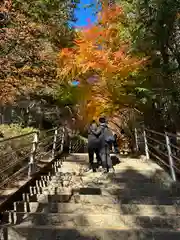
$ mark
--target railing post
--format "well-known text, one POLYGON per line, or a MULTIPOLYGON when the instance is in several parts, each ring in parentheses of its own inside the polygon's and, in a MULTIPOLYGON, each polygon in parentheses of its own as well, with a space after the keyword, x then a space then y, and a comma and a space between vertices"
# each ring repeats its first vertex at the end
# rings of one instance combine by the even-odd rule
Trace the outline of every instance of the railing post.
POLYGON ((173 161, 171 148, 170 143, 169 137, 166 131, 165 133, 166 143, 168 154, 169 163, 170 167, 171 176, 174 182, 175 180, 176 182, 176 176, 173 166, 173 161))
POLYGON ((146 159, 149 160, 150 159, 149 154, 148 144, 147 139, 146 132, 144 128, 143 132, 144 138, 145 149, 146 159))
POLYGON ((58 130, 56 127, 54 134, 53 144, 52 153, 52 158, 53 160, 55 156, 56 146, 57 140, 58 130))
POLYGON ((69 145, 69 153, 73 152, 72 151, 72 140, 70 138, 69 145))
POLYGON ((136 150, 138 153, 139 149, 138 140, 137 129, 135 127, 135 138, 136 150))
POLYGON ((63 151, 64 143, 65 138, 64 140, 65 137, 65 128, 63 126, 62 133, 61 146, 61 152, 63 151))
POLYGON ((35 171, 36 169, 35 158, 38 142, 38 133, 37 131, 34 135, 34 137, 32 147, 30 158, 29 165, 28 174, 29 178, 35 171))

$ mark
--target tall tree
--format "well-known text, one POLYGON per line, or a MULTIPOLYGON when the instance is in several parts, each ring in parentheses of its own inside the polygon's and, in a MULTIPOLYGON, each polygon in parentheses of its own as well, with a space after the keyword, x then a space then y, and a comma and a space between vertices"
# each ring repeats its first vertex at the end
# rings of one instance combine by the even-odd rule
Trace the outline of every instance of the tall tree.
MULTIPOLYGON (((180 1, 163 0, 161 1, 148 1, 142 0, 140 1, 134 1, 134 5, 136 10, 135 17, 135 21, 138 27, 134 32, 134 36, 136 37, 135 46, 137 51, 143 52, 147 55, 151 56, 151 65, 149 66, 149 70, 146 74, 146 81, 144 81, 142 86, 150 88, 150 89, 153 94, 154 98, 149 107, 145 109, 145 120, 147 124, 150 124, 149 120, 149 114, 156 112, 155 118, 151 122, 153 127, 155 120, 157 124, 157 116, 161 125, 156 127, 162 130, 162 124, 172 130, 179 126, 179 116, 180 110, 179 106, 180 88, 179 89, 180 71, 179 57, 180 51, 180 44, 179 23, 178 14, 180 10, 180 1)), ((146 104, 150 104, 148 100, 146 104)))
POLYGON ((42 0, 38 1, 32 0, 31 1, 17 0, 11 1, 5 0, 1 3, 0 14, 0 22, 1 26, 0 33, 0 56, 1 54, 0 63, 0 103, 3 104, 7 102, 14 101, 17 95, 22 95, 37 88, 45 87, 52 84, 56 77, 56 53, 59 48, 71 45, 74 35, 73 30, 68 27, 68 20, 74 20, 73 12, 76 4, 70 1, 60 1, 56 0, 52 1, 48 0, 46 1, 42 0))
POLYGON ((142 68, 145 59, 141 57, 139 58, 130 53, 130 48, 131 44, 130 39, 126 38, 124 34, 126 26, 127 17, 120 6, 115 5, 110 8, 105 5, 99 14, 99 19, 98 24, 89 26, 77 34, 74 47, 62 49, 59 56, 60 77, 66 81, 70 79, 78 78, 80 81, 80 85, 89 90, 86 100, 86 106, 83 102, 83 111, 81 115, 91 118, 102 113, 110 114, 114 110, 116 112, 117 108, 127 106, 132 107, 133 103, 133 96, 128 94, 126 90, 134 84, 133 76, 142 68))

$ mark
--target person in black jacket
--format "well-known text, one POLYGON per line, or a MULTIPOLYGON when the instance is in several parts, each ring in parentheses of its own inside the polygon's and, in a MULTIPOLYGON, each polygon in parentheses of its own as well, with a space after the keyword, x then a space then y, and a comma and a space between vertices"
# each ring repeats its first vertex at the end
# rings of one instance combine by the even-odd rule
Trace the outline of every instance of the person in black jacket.
POLYGON ((96 168, 94 162, 94 154, 96 154, 97 161, 99 166, 101 165, 101 159, 99 154, 100 148, 100 139, 99 137, 101 132, 95 120, 93 120, 90 125, 88 131, 88 145, 89 163, 89 168, 86 170, 89 171, 93 170, 94 173, 96 170, 96 168))
POLYGON ((102 165, 104 170, 104 172, 109 172, 110 169, 113 169, 112 163, 110 155, 110 149, 114 141, 114 137, 112 132, 109 128, 107 124, 106 119, 104 117, 102 117, 100 118, 99 119, 100 126, 97 132, 96 130, 96 133, 101 135, 99 137, 100 139, 100 156, 102 161, 102 165))

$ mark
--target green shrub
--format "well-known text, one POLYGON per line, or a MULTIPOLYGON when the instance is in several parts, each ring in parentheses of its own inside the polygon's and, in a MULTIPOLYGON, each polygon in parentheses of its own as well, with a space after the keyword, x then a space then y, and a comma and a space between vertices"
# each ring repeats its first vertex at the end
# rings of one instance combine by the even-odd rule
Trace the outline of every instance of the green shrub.
POLYGON ((18 124, 11 124, 9 125, 5 124, 1 124, 0 127, 0 131, 4 136, 5 140, 7 138, 9 138, 21 135, 35 131, 37 131, 37 129, 30 127, 22 128, 22 126, 18 124))

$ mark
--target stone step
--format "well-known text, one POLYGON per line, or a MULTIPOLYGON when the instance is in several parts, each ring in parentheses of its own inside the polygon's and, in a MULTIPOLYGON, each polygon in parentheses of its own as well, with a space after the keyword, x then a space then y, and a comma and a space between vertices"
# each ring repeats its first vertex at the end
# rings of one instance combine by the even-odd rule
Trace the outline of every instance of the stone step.
POLYGON ((121 183, 127 182, 128 183, 135 182, 139 184, 143 182, 146 183, 153 183, 153 179, 149 177, 145 176, 123 176, 123 174, 121 175, 122 174, 116 175, 117 174, 113 175, 109 174, 108 176, 108 180, 109 178, 112 182, 121 183))
POLYGON ((148 179, 169 181, 173 182, 169 174, 168 174, 163 170, 157 170, 157 171, 154 169, 147 169, 143 168, 143 166, 138 167, 138 164, 130 169, 124 169, 119 166, 122 164, 119 164, 118 167, 115 167, 115 173, 114 175, 109 173, 107 176, 109 178, 119 179, 123 177, 124 178, 131 179, 148 180, 148 179))
POLYGON ((158 205, 169 205, 180 204, 180 197, 172 197, 164 198, 164 196, 156 196, 152 197, 142 196, 103 196, 93 195, 95 196, 89 195, 77 195, 79 194, 75 195, 71 198, 71 202, 82 203, 101 204, 112 204, 116 203, 125 204, 139 204, 158 205))
POLYGON ((34 202, 39 201, 37 202, 48 203, 52 201, 62 202, 81 203, 104 204, 112 204, 116 203, 127 204, 137 204, 164 205, 169 205, 180 204, 180 197, 170 197, 162 195, 156 196, 148 196, 138 195, 134 196, 130 195, 125 196, 121 195, 103 195, 105 196, 99 195, 81 195, 77 194, 73 195, 69 192, 65 193, 59 194, 36 194, 32 195, 28 194, 24 194, 23 201, 34 202))
MULTIPOLYGON (((89 182, 85 179, 83 179, 83 185, 84 187, 88 187, 93 185, 95 187, 105 187, 105 188, 113 186, 116 188, 129 188, 134 189, 138 187, 139 188, 149 188, 154 187, 152 188, 157 189, 161 188, 165 190, 169 189, 170 190, 178 192, 180 192, 180 186, 178 183, 169 185, 161 183, 150 181, 144 181, 139 184, 139 182, 134 180, 135 181, 128 182, 124 181, 119 184, 112 181, 106 180, 108 179, 102 179, 104 180, 98 179, 99 180, 95 183, 93 182, 89 182)), ((61 180, 67 181, 68 180, 68 176, 66 180, 66 177, 63 178, 55 176, 52 177, 48 176, 42 176, 42 179, 40 180, 36 180, 36 186, 40 187, 47 186, 52 183, 52 184, 55 182, 61 182, 61 180), (45 179, 50 179, 48 180, 45 179)), ((79 186, 81 186, 80 184, 79 186)))
POLYGON ((24 226, 27 226, 32 224, 37 225, 55 225, 69 227, 73 227, 77 226, 81 227, 86 226, 103 228, 104 226, 114 228, 150 228, 148 229, 159 228, 174 229, 178 230, 180 227, 180 216, 149 216, 129 215, 113 214, 115 213, 109 214, 91 214, 86 212, 78 214, 77 213, 71 214, 67 214, 59 213, 57 214, 53 213, 49 214, 45 213, 25 213, 5 212, 3 215, 3 223, 14 225, 15 224, 20 224, 24 226))
POLYGON ((163 187, 157 186, 154 184, 147 184, 139 186, 138 185, 133 187, 128 188, 128 185, 127 187, 125 183, 124 185, 116 187, 108 187, 104 188, 92 187, 86 187, 76 188, 72 189, 73 193, 78 193, 82 195, 124 195, 122 196, 130 195, 134 196, 138 195, 147 196, 159 196, 157 195, 164 196, 174 196, 179 197, 180 193, 180 189, 176 188, 170 189, 163 187))
POLYGON ((145 230, 139 229, 118 228, 114 229, 105 227, 103 228, 80 228, 76 227, 68 228, 50 225, 48 226, 40 226, 36 225, 36 226, 32 225, 28 226, 17 225, 9 228, 3 228, 2 233, 4 239, 13 240, 43 240, 51 240, 49 239, 58 240, 115 240, 119 239, 134 240, 170 240, 168 239, 179 240, 180 238, 180 231, 171 230, 167 229, 143 229, 145 230))
POLYGON ((125 205, 113 204, 103 204, 105 205, 97 204, 93 205, 93 204, 63 203, 52 203, 54 202, 47 204, 48 203, 28 202, 17 202, 14 204, 14 208, 13 210, 17 212, 36 212, 57 213, 76 213, 78 214, 86 212, 94 214, 105 214, 109 213, 122 214, 122 215, 127 214, 133 214, 143 216, 157 216, 176 215, 180 215, 180 206, 155 205, 144 205, 138 204, 140 205, 133 204, 129 205, 123 204, 125 205))
MULTIPOLYGON (((158 186, 154 184, 141 185, 140 187, 136 186, 130 188, 128 187, 124 184, 124 185, 117 187, 109 187, 105 188, 97 187, 90 187, 74 188, 70 191, 73 193, 78 193, 82 195, 116 195, 131 196, 129 195, 136 196, 142 195, 145 196, 151 196, 178 197, 180 194, 180 189, 176 188, 170 189, 158 186)), ((44 181, 38 181, 38 183, 34 186, 30 186, 29 190, 30 194, 41 194, 45 191, 56 191, 56 193, 60 193, 63 186, 59 186, 60 184, 57 185, 60 187, 54 187, 53 184, 48 186, 49 185, 42 182, 44 181)))
MULTIPOLYGON (((98 178, 98 182, 100 182, 103 184, 111 183, 120 184, 126 184, 130 186, 138 185, 139 186, 147 184, 147 185, 154 184, 161 186, 167 186, 167 183, 166 181, 162 182, 163 181, 156 180, 150 177, 144 176, 133 176, 135 177, 124 176, 120 174, 119 175, 110 173, 107 175, 103 177, 101 177, 102 173, 100 172, 96 172, 98 173, 83 173, 83 179, 85 182, 87 177, 87 181, 91 176, 91 179, 96 178, 98 178)), ((49 173, 49 175, 45 175, 41 176, 41 180, 38 180, 44 183, 44 181, 46 185, 53 180, 57 179, 58 180, 60 181, 61 179, 60 174, 64 174, 58 171, 55 173, 49 173)), ((70 175, 77 176, 78 174, 77 172, 73 172, 69 173, 69 172, 65 175, 69 174, 70 175)), ((175 185, 174 183, 174 187, 180 189, 180 184, 176 183, 175 185)), ((170 185, 173 183, 168 183, 170 185)))
POLYGON ((41 178, 42 179, 36 180, 41 182, 42 181, 48 183, 56 179, 61 180, 61 178, 64 178, 64 176, 75 176, 79 173, 75 172, 66 172, 66 173, 59 171, 55 172, 57 173, 50 173, 46 175, 42 175, 41 178))
MULTIPOLYGON (((144 174, 139 173, 139 175, 131 176, 129 176, 125 174, 118 171, 118 172, 113 173, 109 173, 103 176, 102 175, 102 171, 98 171, 94 173, 92 172, 88 173, 83 171, 83 177, 87 177, 92 176, 98 177, 100 179, 104 178, 113 181, 118 182, 122 182, 126 181, 130 182, 134 181, 139 182, 145 182, 150 183, 154 181, 150 175, 149 177, 149 172, 151 171, 147 171, 148 175, 145 174, 146 171, 142 171, 144 174)), ((76 175, 79 173, 75 171, 68 172, 68 171, 64 173, 62 170, 63 170, 63 168, 59 168, 55 171, 56 170, 53 170, 47 174, 42 175, 41 178, 41 179, 46 180, 51 180, 51 178, 57 175, 63 174, 76 175), (48 179, 47 177, 48 175, 48 179)))
MULTIPOLYGON (((142 189, 143 188, 145 189, 153 187, 155 189, 159 189, 161 188, 167 190, 167 186, 162 184, 154 183, 150 181, 143 181, 140 183, 137 181, 136 180, 132 181, 126 181, 126 179, 122 180, 122 182, 121 183, 107 180, 98 180, 98 182, 94 183, 88 180, 84 179, 83 179, 82 183, 80 183, 77 185, 81 187, 83 183, 84 188, 85 187, 88 187, 93 186, 98 187, 98 186, 103 188, 104 187, 106 188, 113 185, 117 188, 123 189, 126 188, 134 189, 138 188, 142 189)), ((67 182, 68 184, 69 182, 69 180, 65 178, 61 178, 56 176, 43 176, 43 179, 39 180, 36 180, 36 184, 35 186, 40 187, 44 187, 56 185, 61 187, 63 182, 65 186, 67 182)), ((180 194, 180 188, 174 186, 173 191, 175 192, 179 192, 180 194)), ((168 185, 169 189, 171 188, 168 185)), ((34 186, 34 185, 32 186, 33 188, 34 186)))

